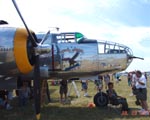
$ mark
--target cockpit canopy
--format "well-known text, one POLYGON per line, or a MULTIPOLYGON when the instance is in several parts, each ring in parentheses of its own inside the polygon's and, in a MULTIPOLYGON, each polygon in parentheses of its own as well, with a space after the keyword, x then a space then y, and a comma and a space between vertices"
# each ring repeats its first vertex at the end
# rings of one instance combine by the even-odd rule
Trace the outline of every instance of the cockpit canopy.
POLYGON ((104 53, 107 54, 105 53, 110 54, 115 54, 124 53, 130 55, 132 55, 133 54, 131 49, 130 48, 126 46, 121 44, 108 41, 99 41, 98 43, 99 53, 102 54, 104 53))
MULTIPOLYGON (((49 34, 49 40, 46 41, 49 43, 80 43, 78 44, 83 43, 97 43, 97 40, 95 40, 87 39, 82 33, 78 32, 63 32, 61 33, 53 33, 49 34)), ((41 41, 45 34, 41 33, 38 33, 37 36, 39 41, 41 41)))
MULTIPOLYGON (((48 38, 49 39, 45 41, 45 44, 49 44, 56 43, 54 44, 65 43, 69 43, 86 44, 90 43, 97 44, 98 46, 98 53, 101 54, 126 54, 131 55, 133 54, 131 49, 128 47, 124 45, 118 43, 107 41, 97 40, 93 39, 89 39, 85 37, 82 33, 78 32, 64 32, 60 33, 53 33, 49 34, 48 38)), ((38 33, 37 35, 39 43, 41 41, 45 34, 46 33, 38 33)))

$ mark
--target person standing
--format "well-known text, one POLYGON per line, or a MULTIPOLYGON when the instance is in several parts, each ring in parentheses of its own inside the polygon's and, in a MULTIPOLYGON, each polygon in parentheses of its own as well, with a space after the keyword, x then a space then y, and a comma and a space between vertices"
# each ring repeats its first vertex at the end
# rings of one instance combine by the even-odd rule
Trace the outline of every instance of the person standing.
POLYGON ((120 83, 118 82, 121 81, 120 76, 121 76, 120 73, 116 73, 114 74, 115 76, 116 84, 120 83))
POLYGON ((107 90, 108 83, 110 82, 110 78, 109 74, 108 74, 104 75, 105 88, 107 90))
POLYGON ((67 96, 68 88, 68 84, 67 80, 63 79, 60 81, 60 92, 59 90, 60 96, 60 102, 63 103, 67 101, 67 96))
POLYGON ((28 87, 28 82, 24 81, 23 80, 23 84, 20 88, 18 93, 19 97, 18 95, 19 99, 19 105, 21 106, 25 106, 26 105, 28 101, 30 96, 30 91, 31 93, 29 86, 28 87))
POLYGON ((132 71, 131 74, 131 87, 132 91, 130 95, 131 96, 132 96, 136 95, 136 91, 137 91, 135 86, 136 82, 136 73, 135 75, 136 71, 132 71))
POLYGON ((131 86, 132 77, 132 73, 130 71, 128 74, 128 78, 127 76, 128 80, 128 86, 131 86))
POLYGON ((87 97, 88 95, 87 88, 88 90, 88 80, 81 80, 82 89, 84 92, 84 96, 87 97))
POLYGON ((103 88, 103 76, 101 75, 99 75, 97 80, 94 81, 96 89, 97 89, 97 92, 100 92, 103 88))
POLYGON ((146 86, 147 88, 146 83, 147 81, 145 77, 141 72, 142 71, 137 70, 139 71, 136 71, 135 76, 136 74, 135 80, 136 78, 135 86, 137 90, 136 96, 138 100, 139 99, 141 103, 142 109, 138 111, 141 115, 149 115, 148 109, 147 98, 147 91, 146 86))
POLYGON ((145 71, 144 75, 146 79, 147 80, 148 80, 147 77, 147 75, 145 71))

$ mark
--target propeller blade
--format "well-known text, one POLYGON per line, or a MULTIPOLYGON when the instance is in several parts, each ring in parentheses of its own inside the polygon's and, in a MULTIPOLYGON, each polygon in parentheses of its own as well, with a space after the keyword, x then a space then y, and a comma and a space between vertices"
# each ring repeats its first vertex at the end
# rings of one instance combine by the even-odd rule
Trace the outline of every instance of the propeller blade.
POLYGON ((0 20, 0 25, 4 25, 8 24, 8 22, 3 20, 0 20))
POLYGON ((12 0, 13 3, 19 15, 19 16, 21 19, 27 31, 29 36, 30 36, 31 40, 33 46, 36 47, 37 46, 37 42, 36 41, 32 35, 27 25, 24 20, 23 16, 22 16, 20 11, 15 0, 12 0))
POLYGON ((36 115, 36 119, 39 120, 40 118, 40 114, 41 104, 40 100, 41 102, 40 98, 41 94, 40 89, 40 72, 39 59, 39 55, 37 55, 36 57, 35 55, 35 59, 34 74, 34 80, 33 78, 34 84, 34 99, 35 107, 36 115))
POLYGON ((47 40, 49 33, 50 35, 50 29, 43 38, 41 42, 39 43, 42 44, 46 41, 44 40, 47 40))

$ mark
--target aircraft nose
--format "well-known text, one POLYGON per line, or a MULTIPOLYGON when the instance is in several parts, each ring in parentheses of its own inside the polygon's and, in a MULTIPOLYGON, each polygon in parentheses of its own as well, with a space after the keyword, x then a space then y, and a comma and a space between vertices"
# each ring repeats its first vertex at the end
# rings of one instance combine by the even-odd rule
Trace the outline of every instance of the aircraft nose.
POLYGON ((126 54, 127 55, 126 60, 127 58, 127 66, 132 62, 133 58, 143 59, 144 58, 136 57, 134 56, 131 48, 125 45, 121 44, 108 41, 99 41, 98 44, 99 51, 100 53, 104 53, 107 54, 105 53, 110 54, 126 54))
POLYGON ((128 56, 133 56, 133 54, 132 49, 126 46, 124 49, 126 52, 128 56))
POLYGON ((136 59, 134 58, 144 60, 144 58, 134 56, 132 50, 128 47, 126 47, 125 50, 127 54, 129 60, 136 59))
POLYGON ((136 59, 134 58, 138 59, 144 60, 144 58, 134 56, 132 50, 128 47, 125 48, 127 55, 127 65, 131 65, 129 64, 134 60, 132 59, 136 59))

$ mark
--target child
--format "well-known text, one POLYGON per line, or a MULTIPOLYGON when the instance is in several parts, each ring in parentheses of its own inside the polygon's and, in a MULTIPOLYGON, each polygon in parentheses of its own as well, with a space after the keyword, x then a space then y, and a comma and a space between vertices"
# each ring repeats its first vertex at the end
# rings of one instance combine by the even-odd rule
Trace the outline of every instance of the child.
POLYGON ((67 99, 68 85, 67 80, 62 79, 60 82, 60 102, 62 103, 67 100, 67 99), (64 96, 64 101, 63 98, 63 94, 64 96))
POLYGON ((20 88, 19 93, 19 105, 21 106, 25 106, 26 105, 29 98, 30 90, 29 86, 28 88, 28 83, 27 82, 23 82, 23 86, 20 88))

